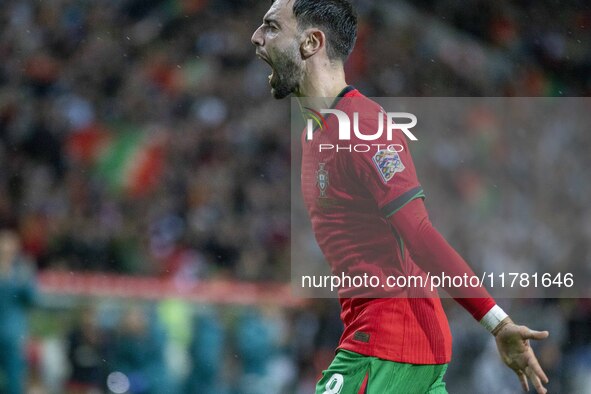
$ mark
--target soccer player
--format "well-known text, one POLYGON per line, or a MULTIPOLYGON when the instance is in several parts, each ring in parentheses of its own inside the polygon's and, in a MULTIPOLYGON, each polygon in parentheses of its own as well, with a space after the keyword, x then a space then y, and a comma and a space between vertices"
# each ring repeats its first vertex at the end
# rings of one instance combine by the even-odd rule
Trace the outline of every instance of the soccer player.
MULTIPOLYGON (((424 194, 418 181, 405 138, 397 131, 390 142, 383 137, 374 143, 395 144, 403 149, 354 152, 319 149, 320 144, 335 145, 339 143, 336 116, 327 116, 325 128, 314 132, 312 140, 305 131, 302 140, 302 192, 316 238, 334 274, 344 272, 352 276, 368 273, 382 277, 392 274, 404 275, 446 272, 451 275, 473 274, 470 267, 431 225, 423 202, 424 194)), ((406 288, 395 289, 384 298, 356 297, 346 288, 339 291, 344 330, 335 358, 318 383, 316 394, 446 393, 443 376, 451 357, 451 337, 447 320, 438 297, 406 288)), ((252 38, 258 56, 271 66, 273 72, 269 77, 272 95, 279 100, 288 96, 328 98, 326 105, 346 113, 358 112, 363 130, 377 130, 377 119, 363 115, 363 111, 380 108, 346 82, 343 65, 355 44, 357 25, 355 14, 348 0, 275 0, 252 38)), ((472 290, 448 288, 448 292, 489 331, 494 335, 501 358, 517 375, 525 391, 529 390, 528 379, 539 393, 545 393, 548 380, 530 347, 529 340, 547 338, 548 332, 540 332, 514 324, 483 287, 472 290)), ((350 143, 365 142, 352 135, 350 143)))

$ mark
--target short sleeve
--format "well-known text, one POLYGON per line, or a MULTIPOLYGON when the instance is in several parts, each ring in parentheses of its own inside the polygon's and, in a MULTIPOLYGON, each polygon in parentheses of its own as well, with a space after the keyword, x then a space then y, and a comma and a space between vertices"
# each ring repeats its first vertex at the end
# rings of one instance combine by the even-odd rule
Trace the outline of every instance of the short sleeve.
MULTIPOLYGON (((387 140, 385 131, 379 140, 371 142, 356 140, 357 150, 350 153, 351 157, 350 164, 352 172, 373 197, 383 217, 391 216, 412 200, 425 197, 423 189, 418 180, 408 144, 404 135, 400 130, 393 130, 392 140, 387 140)), ((375 126, 370 123, 365 126, 369 128, 375 126)))

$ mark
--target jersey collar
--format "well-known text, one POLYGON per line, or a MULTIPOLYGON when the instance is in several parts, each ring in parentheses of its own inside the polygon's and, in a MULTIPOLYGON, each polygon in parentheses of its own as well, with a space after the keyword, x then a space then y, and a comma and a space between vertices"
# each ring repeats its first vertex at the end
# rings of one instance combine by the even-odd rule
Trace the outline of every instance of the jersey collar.
POLYGON ((347 94, 354 90, 356 90, 352 85, 348 85, 341 91, 337 97, 338 98, 346 97, 347 94))
POLYGON ((349 93, 357 89, 351 85, 348 85, 342 90, 332 103, 331 108, 335 108, 339 102, 341 98, 342 98, 346 97, 349 93))

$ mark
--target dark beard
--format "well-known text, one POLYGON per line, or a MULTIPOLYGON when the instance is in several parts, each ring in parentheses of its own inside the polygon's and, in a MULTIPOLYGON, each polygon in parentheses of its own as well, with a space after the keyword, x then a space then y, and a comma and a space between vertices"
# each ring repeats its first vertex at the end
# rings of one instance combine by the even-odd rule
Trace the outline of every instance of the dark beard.
POLYGON ((282 99, 288 96, 298 88, 301 80, 302 80, 303 70, 294 59, 298 57, 297 49, 291 49, 279 54, 274 62, 273 72, 273 76, 271 80, 272 94, 275 99, 282 99))

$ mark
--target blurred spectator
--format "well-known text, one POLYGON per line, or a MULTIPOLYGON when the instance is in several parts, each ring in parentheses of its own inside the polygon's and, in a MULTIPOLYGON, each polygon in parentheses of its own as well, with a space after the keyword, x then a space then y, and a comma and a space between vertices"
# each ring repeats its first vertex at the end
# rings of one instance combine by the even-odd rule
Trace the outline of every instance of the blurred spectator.
POLYGON ((191 367, 184 393, 217 393, 222 392, 224 385, 222 381, 222 371, 224 359, 225 333, 219 318, 214 311, 206 311, 195 316, 193 320, 193 339, 189 349, 191 363, 191 367))
POLYGON ((1 388, 0 392, 11 394, 21 394, 25 392, 26 370, 25 351, 28 338, 28 331, 27 312, 34 302, 36 293, 35 278, 30 262, 25 259, 21 252, 21 243, 17 233, 9 229, 0 229, 0 371, 2 375, 1 388))
POLYGON ((193 333, 192 327, 193 305, 185 300, 175 298, 173 299, 164 299, 158 303, 156 312, 158 321, 160 321, 166 337, 165 352, 165 360, 166 366, 169 372, 169 393, 183 393, 183 386, 190 371, 190 360, 189 348, 193 333))
POLYGON ((113 358, 110 366, 112 371, 107 379, 107 383, 112 392, 128 392, 132 394, 157 394, 168 392, 169 387, 164 358, 164 336, 157 326, 156 322, 150 321, 149 317, 141 308, 133 307, 123 316, 113 351, 113 358), (128 385, 128 390, 119 391, 122 387, 128 385), (126 380, 127 384, 121 381, 126 380))
POLYGON ((282 392, 290 387, 293 382, 295 365, 284 358, 283 348, 286 340, 294 340, 295 337, 288 335, 287 324, 284 315, 275 308, 263 305, 260 309, 246 308, 236 321, 236 326, 234 332, 234 337, 237 355, 242 370, 240 376, 236 381, 235 394, 263 394, 269 392, 282 392))
POLYGON ((97 324, 94 307, 87 307, 80 312, 79 320, 73 330, 68 334, 67 341, 67 354, 70 367, 70 375, 67 382, 67 389, 69 394, 95 394, 100 392, 105 385, 106 378, 105 371, 106 348, 107 344, 105 334, 97 324))

